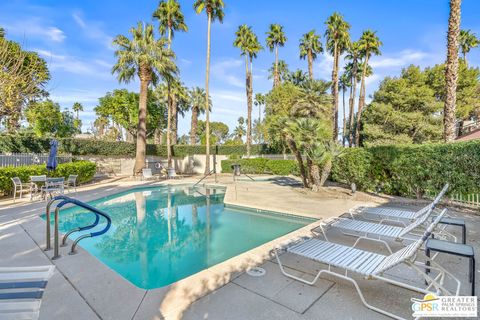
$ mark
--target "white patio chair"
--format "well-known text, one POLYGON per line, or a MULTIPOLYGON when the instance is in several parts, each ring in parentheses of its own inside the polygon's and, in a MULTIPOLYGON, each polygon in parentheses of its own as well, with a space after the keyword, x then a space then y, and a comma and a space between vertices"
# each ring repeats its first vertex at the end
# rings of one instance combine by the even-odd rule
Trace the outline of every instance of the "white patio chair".
POLYGON ((19 177, 13 177, 11 179, 14 185, 14 190, 13 194, 14 198, 13 200, 15 204, 17 192, 18 193, 20 194, 19 197, 21 199, 24 192, 28 192, 29 190, 31 193, 31 184, 29 183, 22 183, 19 177))
POLYGON ((425 273, 426 264, 417 260, 417 252, 430 236, 434 229, 447 211, 445 208, 428 228, 421 238, 400 250, 387 256, 314 238, 304 239, 286 248, 287 252, 297 255, 328 266, 328 269, 321 269, 311 281, 286 272, 276 249, 275 255, 282 273, 286 276, 309 285, 314 285, 322 274, 328 274, 348 281, 354 285, 364 305, 370 309, 395 319, 403 319, 388 311, 372 305, 367 302, 356 280, 349 275, 353 273, 359 274, 367 280, 378 280, 424 294, 432 293, 438 295, 452 295, 452 292, 445 288, 444 284, 446 276, 450 277, 457 285, 454 294, 458 296, 461 284, 459 280, 433 260, 426 258, 434 267, 437 275, 425 273), (427 282, 426 287, 419 287, 393 279, 387 278, 384 273, 402 264, 418 274, 427 282), (344 273, 333 271, 332 267, 343 269, 344 273))
POLYGON ((38 319, 40 310, 42 296, 49 279, 53 275, 55 267, 51 264, 46 266, 24 267, 0 267, 0 319, 5 320, 29 319, 33 320, 38 319))
MULTIPOLYGON (((388 239, 398 241, 416 241, 423 233, 428 226, 426 224, 427 220, 431 215, 434 209, 430 209, 427 213, 421 216, 409 224, 403 227, 396 226, 359 220, 337 217, 318 225, 325 240, 329 241, 325 231, 329 228, 336 228, 346 235, 358 238, 352 247, 356 247, 361 240, 365 240, 383 243, 390 253, 393 253, 388 242, 382 239, 388 239), (415 234, 414 231, 422 232, 422 234, 415 234)), ((450 239, 456 242, 457 238, 443 229, 437 229, 436 236, 450 239)))
POLYGON ((37 176, 30 176, 31 191, 30 194, 30 200, 33 200, 33 197, 38 194, 42 195, 41 190, 41 189, 44 185, 47 179, 47 176, 45 175, 39 175, 37 176))
POLYGON ((73 188, 75 193, 76 191, 77 193, 76 184, 78 176, 79 175, 69 175, 66 181, 65 182, 64 187, 66 188, 68 192, 70 192, 70 188, 73 188))
POLYGON ((60 177, 58 178, 48 178, 45 183, 45 184, 46 185, 41 188, 42 195, 46 201, 49 197, 53 198, 54 194, 64 194, 65 177, 60 177))
POLYGON ((361 206, 350 209, 349 212, 352 218, 355 219, 355 216, 361 215, 364 219, 387 221, 392 221, 404 224, 405 226, 405 221, 409 221, 411 222, 417 219, 421 216, 428 212, 432 208, 433 210, 440 201, 445 194, 449 187, 448 182, 439 193, 433 201, 424 207, 417 211, 405 210, 396 208, 388 207, 365 207, 361 206))
POLYGON ((155 179, 155 176, 153 176, 152 169, 150 168, 145 168, 143 169, 142 170, 142 180, 146 180, 155 179))

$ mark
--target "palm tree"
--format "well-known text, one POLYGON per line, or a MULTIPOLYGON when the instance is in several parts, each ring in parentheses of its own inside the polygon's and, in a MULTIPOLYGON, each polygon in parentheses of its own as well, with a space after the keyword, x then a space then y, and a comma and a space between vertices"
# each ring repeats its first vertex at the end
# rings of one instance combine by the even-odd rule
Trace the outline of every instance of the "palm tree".
POLYGON ((307 58, 308 64, 308 70, 310 79, 313 80, 313 61, 316 60, 318 54, 323 52, 323 48, 320 39, 320 35, 315 34, 315 30, 311 30, 311 31, 303 35, 302 39, 301 37, 299 48, 300 48, 300 58, 303 59, 307 58))
POLYGON ((360 137, 359 133, 360 131, 361 117, 365 103, 366 87, 365 80, 367 76, 369 59, 372 54, 376 55, 380 55, 381 53, 379 48, 382 44, 375 32, 366 29, 363 33, 359 41, 359 48, 360 52, 363 57, 363 66, 360 89, 360 93, 359 100, 355 133, 355 145, 359 146, 360 141, 360 137))
POLYGON ((456 118, 455 114, 456 112, 456 95, 458 76, 458 46, 460 30, 461 0, 450 0, 450 11, 447 38, 447 59, 445 68, 446 88, 446 94, 444 108, 444 141, 449 142, 455 140, 456 118))
POLYGON ((258 39, 249 26, 245 25, 241 25, 236 32, 236 38, 233 45, 241 50, 241 55, 245 56, 246 78, 247 111, 247 156, 250 156, 251 143, 252 139, 252 119, 251 112, 252 114, 253 95, 252 97, 253 89, 253 69, 252 71, 253 58, 256 58, 259 51, 263 49, 258 39))
POLYGON ((301 85, 308 81, 311 81, 307 73, 299 69, 295 70, 297 71, 289 72, 285 80, 297 86, 303 86, 301 85))
POLYGON ((149 24, 144 25, 140 21, 136 28, 130 28, 132 40, 120 34, 113 40, 113 44, 117 47, 115 54, 118 60, 112 69, 112 73, 117 73, 117 77, 120 82, 129 83, 137 74, 140 80, 139 114, 138 119, 137 139, 136 148, 136 159, 134 169, 134 175, 140 174, 145 165, 146 147, 146 124, 148 87, 151 83, 156 84, 159 79, 168 79, 177 73, 177 68, 173 60, 175 55, 166 47, 167 43, 164 38, 156 40, 154 36, 154 31, 153 26, 149 24))
POLYGON ((73 110, 76 114, 76 119, 79 120, 79 113, 80 111, 84 111, 82 104, 78 102, 75 102, 73 105, 72 110, 73 108, 73 110))
POLYGON ((0 27, 0 38, 4 38, 6 33, 4 28, 2 27, 0 27))
POLYGON ((480 44, 480 40, 477 37, 475 33, 471 32, 471 30, 460 30, 459 39, 459 46, 462 53, 464 61, 468 68, 467 58, 466 55, 472 48, 476 48, 480 44))
POLYGON ((284 81, 289 76, 290 72, 288 68, 288 64, 283 60, 279 60, 277 64, 275 63, 277 62, 273 62, 272 65, 268 71, 268 79, 275 79, 275 75, 278 74, 278 78, 280 83, 284 81))
POLYGON ((343 116, 343 123, 342 138, 342 142, 343 146, 345 146, 347 135, 346 137, 347 127, 346 107, 345 98, 345 94, 348 89, 350 86, 350 82, 349 75, 345 72, 340 76, 339 81, 339 88, 342 92, 342 96, 343 116))
POLYGON ((168 40, 168 44, 169 50, 171 47, 172 39, 173 39, 175 31, 182 31, 187 32, 188 28, 184 21, 184 16, 181 10, 180 4, 175 0, 168 0, 164 1, 161 1, 156 9, 153 14, 153 18, 159 20, 159 31, 161 35, 167 35, 168 40))
MULTIPOLYGON (((159 33, 164 36, 167 35, 168 43, 168 49, 171 49, 171 45, 175 30, 176 31, 182 31, 186 32, 188 28, 184 21, 184 16, 181 10, 180 4, 175 0, 168 0, 164 1, 161 1, 153 14, 153 18, 159 20, 159 33)), ((172 167, 171 143, 176 144, 176 132, 172 135, 172 124, 177 118, 177 110, 173 105, 175 100, 170 97, 172 93, 170 93, 172 84, 167 82, 168 83, 166 92, 167 100, 167 149, 168 167, 172 167)))
POLYGON ((275 62, 274 83, 274 87, 278 85, 280 82, 278 67, 278 47, 283 47, 287 40, 285 33, 282 26, 278 24, 271 24, 270 29, 267 33, 266 44, 270 51, 275 50, 275 62))
MULTIPOLYGON (((197 137, 198 117, 201 114, 205 113, 205 90, 199 87, 191 88, 189 95, 190 99, 190 107, 192 114, 191 122, 190 141, 190 145, 195 145, 197 141, 197 137)), ((208 100, 209 102, 209 107, 211 107, 212 103, 210 96, 208 100)))
MULTIPOLYGON (((258 107, 258 112, 257 128, 260 128, 262 124, 261 113, 262 115, 261 106, 264 105, 265 105, 266 99, 264 95, 260 93, 256 93, 255 96, 254 105, 258 107)), ((258 130, 258 138, 260 144, 261 142, 262 144, 263 140, 262 130, 258 130)))
POLYGON ((204 9, 207 14, 207 47, 206 70, 205 98, 206 122, 206 151, 205 174, 210 174, 210 134, 209 111, 209 83, 210 61, 210 54, 211 32, 211 22, 217 20, 221 23, 223 22, 224 12, 223 13, 224 4, 223 0, 196 0, 194 4, 194 8, 197 14, 200 14, 204 9))
POLYGON ((350 26, 339 13, 334 13, 326 20, 327 29, 325 33, 327 49, 334 59, 332 75, 332 93, 333 97, 332 112, 333 140, 337 142, 338 136, 338 83, 339 79, 338 75, 339 67, 339 62, 341 54, 348 48, 350 41, 350 36, 349 34, 350 26))
POLYGON ((357 89, 357 84, 360 80, 359 65, 361 57, 361 53, 359 47, 359 41, 354 41, 356 42, 351 42, 346 55, 345 58, 350 61, 345 67, 345 72, 350 80, 350 86, 349 109, 349 114, 348 127, 349 135, 348 139, 350 148, 353 144, 354 134, 354 106, 356 97, 357 89))

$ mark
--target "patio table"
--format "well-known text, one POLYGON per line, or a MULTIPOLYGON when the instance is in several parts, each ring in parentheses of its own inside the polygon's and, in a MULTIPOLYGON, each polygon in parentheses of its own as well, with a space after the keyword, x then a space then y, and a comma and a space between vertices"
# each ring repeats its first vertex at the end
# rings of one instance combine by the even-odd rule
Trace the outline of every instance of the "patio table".
POLYGON ((34 195, 40 193, 42 186, 46 183, 47 179, 47 176, 45 175, 40 175, 38 176, 30 176, 30 200, 33 200, 34 195))

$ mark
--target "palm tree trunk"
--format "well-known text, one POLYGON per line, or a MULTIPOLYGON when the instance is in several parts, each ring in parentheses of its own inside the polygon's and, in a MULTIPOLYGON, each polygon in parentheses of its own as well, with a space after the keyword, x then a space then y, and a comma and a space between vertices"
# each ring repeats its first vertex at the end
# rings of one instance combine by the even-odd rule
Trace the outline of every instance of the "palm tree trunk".
POLYGON ((250 157, 251 148, 252 136, 252 102, 253 104, 252 97, 252 69, 248 70, 248 64, 247 66, 247 136, 246 140, 247 148, 247 157, 250 157))
POLYGON ((358 110, 357 114, 357 118, 355 132, 355 145, 358 147, 360 144, 360 133, 361 117, 365 103, 365 91, 366 93, 365 83, 366 73, 368 64, 369 56, 369 52, 366 52, 364 64, 362 74, 360 92, 358 110))
POLYGON ((337 44, 335 44, 334 49, 334 63, 332 75, 332 93, 333 97, 332 116, 332 123, 333 129, 332 131, 333 135, 332 140, 337 142, 338 134, 338 76, 339 60, 339 56, 337 44))
POLYGON ((297 147, 295 142, 291 139, 287 137, 286 141, 289 147, 294 154, 296 158, 299 168, 299 169, 304 187, 306 188, 310 187, 307 179, 307 175, 305 170, 305 166, 304 166, 302 157, 297 147))
POLYGON ((210 61, 210 57, 211 35, 211 11, 207 11, 208 15, 207 34, 207 46, 206 69, 206 74, 205 93, 206 91, 205 98, 206 96, 205 103, 206 125, 206 149, 205 170, 205 174, 210 174, 210 140, 209 105, 209 100, 208 102, 209 94, 209 83, 210 61))
POLYGON ((171 136, 171 122, 172 118, 171 105, 172 105, 170 91, 170 84, 171 83, 167 82, 167 95, 168 93, 167 102, 167 130, 166 134, 167 154, 167 167, 170 168, 172 167, 171 136))
POLYGON ((346 140, 346 113, 345 96, 346 89, 344 86, 343 91, 343 121, 342 138, 342 142, 343 146, 345 146, 346 140))
POLYGON ((197 106, 193 106, 192 109, 191 125, 190 138, 190 143, 191 145, 195 145, 196 143, 196 136, 198 120, 198 113, 199 111, 197 106))
POLYGON ((352 147, 354 143, 354 131, 355 127, 354 120, 354 105, 356 96, 357 76, 357 72, 358 72, 356 63, 355 62, 353 67, 352 74, 352 83, 350 95, 349 108, 349 147, 352 147))
POLYGON ((279 84, 280 80, 279 81, 278 64, 278 45, 275 45, 275 64, 274 81, 274 87, 275 87, 279 84))
POLYGON ((327 180, 330 174, 332 166, 332 161, 330 160, 328 160, 324 165, 322 169, 322 171, 320 181, 320 186, 323 186, 327 180))
POLYGON ((465 63, 466 68, 468 69, 468 65, 466 53, 467 52, 463 51, 463 59, 465 63))
POLYGON ((172 118, 171 123, 172 129, 171 134, 172 136, 171 141, 172 145, 176 145, 177 144, 178 136, 178 113, 176 96, 174 94, 172 97, 172 101, 171 105, 172 107, 171 114, 172 118))
POLYGON ((456 93, 458 77, 458 40, 460 29, 461 0, 450 0, 450 11, 448 31, 447 55, 447 59, 445 72, 446 84, 446 96, 444 108, 444 141, 449 142, 455 140, 456 118, 455 114, 456 108, 456 93))
POLYGON ((311 167, 312 186, 312 190, 316 192, 317 191, 318 191, 323 184, 322 182, 321 184, 320 170, 319 166, 317 164, 313 164, 311 167))
POLYGON ((308 69, 310 80, 313 80, 313 58, 311 50, 308 50, 308 69))
POLYGON ((147 102, 148 88, 149 80, 146 80, 143 75, 140 80, 140 92, 139 103, 138 126, 137 130, 136 151, 136 158, 133 175, 137 175, 141 174, 142 170, 145 166, 146 156, 146 128, 147 106, 147 102))

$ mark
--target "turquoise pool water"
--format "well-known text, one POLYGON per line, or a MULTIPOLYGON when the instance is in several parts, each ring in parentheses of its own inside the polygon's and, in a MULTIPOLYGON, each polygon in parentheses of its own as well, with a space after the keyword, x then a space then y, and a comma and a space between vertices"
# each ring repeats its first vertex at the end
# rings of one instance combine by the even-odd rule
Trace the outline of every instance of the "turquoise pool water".
MULTIPOLYGON (((81 246, 109 267, 140 288, 151 289, 165 286, 306 225, 314 221, 298 217, 227 206, 223 203, 224 189, 219 188, 199 189, 195 190, 187 186, 163 187, 135 189, 93 201, 89 203, 107 212, 112 217, 112 226, 106 234, 98 237, 85 239, 80 242, 81 246)), ((76 227, 88 225, 94 221, 94 215, 84 209, 72 207, 61 211, 59 228, 64 233, 76 227)), ((101 222, 93 231, 103 227, 101 222)), ((74 238, 82 233, 75 233, 74 238)))

